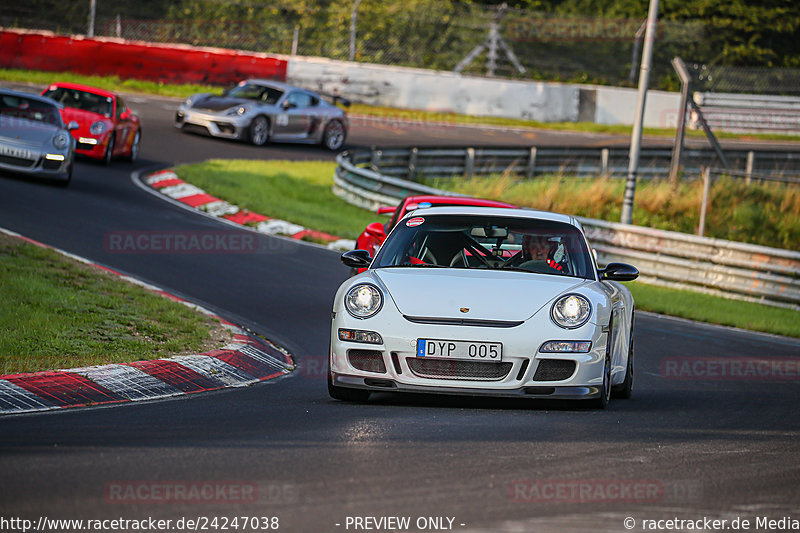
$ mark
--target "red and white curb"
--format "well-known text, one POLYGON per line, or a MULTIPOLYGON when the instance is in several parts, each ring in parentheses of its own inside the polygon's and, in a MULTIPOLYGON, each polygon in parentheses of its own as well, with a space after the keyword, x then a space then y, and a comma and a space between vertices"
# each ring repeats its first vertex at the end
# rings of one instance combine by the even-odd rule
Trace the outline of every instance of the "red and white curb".
POLYGON ((282 220, 251 212, 212 196, 201 189, 180 179, 174 171, 168 169, 149 174, 143 178, 143 182, 153 189, 164 195, 185 205, 213 216, 241 225, 250 227, 260 233, 271 235, 281 235, 290 237, 297 240, 310 240, 324 243, 327 248, 337 250, 352 250, 355 246, 355 240, 344 239, 282 220))
POLYGON ((218 349, 200 354, 118 364, 113 364, 24 374, 0 375, 0 414, 8 414, 50 410, 72 407, 150 400, 231 387, 242 387, 288 374, 295 368, 292 357, 276 345, 221 318, 210 311, 180 298, 152 285, 97 264, 89 260, 44 244, 0 227, 0 232, 55 251, 78 261, 117 275, 126 280, 181 303, 218 320, 233 336, 232 342, 218 349))

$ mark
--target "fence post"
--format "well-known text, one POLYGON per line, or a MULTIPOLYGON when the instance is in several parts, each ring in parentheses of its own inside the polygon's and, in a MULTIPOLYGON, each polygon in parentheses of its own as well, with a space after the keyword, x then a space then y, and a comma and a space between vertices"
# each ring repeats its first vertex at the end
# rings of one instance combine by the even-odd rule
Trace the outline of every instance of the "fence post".
POLYGON ((96 6, 96 0, 90 0, 90 6, 89 21, 87 33, 87 37, 94 37, 95 31, 96 6))
POLYGON ((747 155, 746 164, 746 184, 749 185, 751 184, 751 181, 754 164, 754 158, 755 156, 754 151, 750 150, 747 155))
POLYGON ((295 25, 293 32, 293 37, 292 41, 291 54, 292 56, 296 56, 297 54, 299 39, 299 27, 295 25))
POLYGON ((704 231, 708 206, 711 178, 710 167, 704 167, 702 177, 703 175, 703 193, 701 206, 699 226, 697 234, 700 236, 704 236, 704 231))
POLYGON ((470 179, 474 176, 475 154, 475 150, 472 146, 466 149, 466 153, 464 167, 464 174, 466 178, 470 179))
POLYGON ((414 180, 417 161, 418 149, 417 147, 412 147, 409 153, 408 172, 408 179, 412 181, 414 180))
POLYGON ((608 173, 609 153, 609 148, 603 148, 601 151, 601 175, 605 177, 608 173))
POLYGON ((531 147, 529 153, 529 159, 528 164, 526 170, 526 179, 532 179, 534 175, 535 171, 536 164, 537 148, 535 147, 531 147))

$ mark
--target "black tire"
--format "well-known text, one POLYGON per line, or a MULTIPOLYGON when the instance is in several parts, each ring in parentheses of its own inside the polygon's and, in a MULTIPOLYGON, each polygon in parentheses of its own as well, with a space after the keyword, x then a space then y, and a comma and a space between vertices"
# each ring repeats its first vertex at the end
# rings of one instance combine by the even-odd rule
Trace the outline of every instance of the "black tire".
POLYGON ((127 161, 133 163, 137 160, 139 153, 139 148, 141 140, 141 128, 135 134, 134 139, 132 143, 129 155, 126 157, 127 161))
POLYGON ((327 377, 328 392, 331 398, 342 401, 353 402, 365 402, 369 399, 370 393, 369 391, 338 387, 333 385, 330 367, 330 361, 328 361, 328 379, 327 377))
POLYGON ((328 149, 332 151, 339 150, 343 145, 345 141, 347 133, 345 128, 341 121, 335 119, 328 122, 322 136, 322 144, 328 149))
POLYGON ((609 331, 607 343, 607 347, 604 362, 603 379, 599 397, 591 400, 593 406, 598 409, 606 409, 609 403, 611 396, 611 370, 612 350, 613 346, 612 342, 613 338, 613 315, 609 325, 609 331))
POLYGON ((115 144, 115 137, 112 135, 109 139, 105 154, 104 153, 103 164, 108 167, 111 163, 113 158, 113 152, 115 144))
POLYGON ((262 115, 258 115, 252 120, 248 129, 248 136, 250 143, 256 146, 263 146, 268 142, 270 135, 270 122, 268 118, 262 115))
POLYGON ((631 320, 630 339, 629 344, 628 361, 626 369, 626 374, 623 383, 612 387, 612 394, 613 398, 627 399, 631 397, 634 384, 634 315, 632 312, 631 320))

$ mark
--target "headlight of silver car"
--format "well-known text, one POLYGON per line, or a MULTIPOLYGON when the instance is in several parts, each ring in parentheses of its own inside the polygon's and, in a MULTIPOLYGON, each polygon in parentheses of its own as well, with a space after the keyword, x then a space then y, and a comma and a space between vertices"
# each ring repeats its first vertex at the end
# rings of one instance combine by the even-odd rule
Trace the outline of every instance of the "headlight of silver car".
POLYGON ((589 320, 591 313, 591 303, 584 297, 577 294, 569 294, 561 297, 553 304, 551 311, 551 316, 554 322, 561 327, 568 329, 572 329, 577 328, 583 325, 589 320))
POLYGON ((54 136, 53 140, 53 144, 57 149, 62 150, 66 149, 69 144, 69 135, 65 132, 60 132, 54 136))
POLYGON ((90 129, 90 133, 97 135, 101 134, 105 131, 106 127, 106 126, 105 122, 101 121, 96 121, 91 124, 90 129))
POLYGON ((241 105, 234 108, 231 108, 226 114, 226 115, 231 116, 237 116, 235 115, 241 116, 248 112, 250 108, 249 107, 248 105, 241 105))
POLYGON ((195 96, 196 95, 192 95, 188 97, 187 97, 183 103, 184 106, 187 107, 191 107, 193 103, 195 96))
POLYGON ((381 309, 383 301, 383 297, 380 290, 375 286, 368 284, 357 284, 348 291, 345 296, 345 306, 348 312, 353 316, 357 318, 367 318, 373 316, 381 309))

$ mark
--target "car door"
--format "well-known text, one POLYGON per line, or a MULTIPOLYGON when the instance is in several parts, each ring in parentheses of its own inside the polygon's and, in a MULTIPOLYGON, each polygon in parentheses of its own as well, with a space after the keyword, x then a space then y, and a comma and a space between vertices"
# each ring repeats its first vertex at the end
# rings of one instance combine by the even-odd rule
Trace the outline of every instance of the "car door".
POLYGON ((311 129, 311 122, 310 109, 314 99, 308 92, 294 90, 288 93, 284 98, 280 105, 280 111, 276 119, 275 130, 276 136, 280 136, 294 138, 302 138, 306 137, 311 129))

